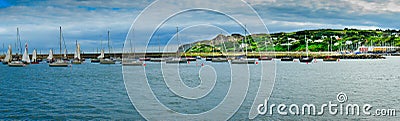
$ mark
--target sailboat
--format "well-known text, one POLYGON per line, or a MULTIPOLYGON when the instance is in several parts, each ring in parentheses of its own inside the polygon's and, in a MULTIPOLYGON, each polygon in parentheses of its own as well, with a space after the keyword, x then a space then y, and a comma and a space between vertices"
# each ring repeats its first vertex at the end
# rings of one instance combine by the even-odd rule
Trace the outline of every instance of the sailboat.
POLYGON ((301 62, 308 62, 306 63, 311 62, 313 62, 311 61, 315 58, 311 57, 309 57, 308 48, 308 41, 306 36, 305 34, 306 48, 306 55, 308 56, 304 57, 300 57, 299 60, 301 62))
MULTIPOLYGON (((13 61, 12 61, 9 63, 8 64, 9 67, 23 67, 26 65, 21 61, 19 59, 18 52, 17 54, 17 59, 13 61)), ((20 41, 19 28, 17 28, 17 43, 21 44, 20 41)), ((27 47, 25 50, 25 53, 27 53, 27 47)), ((21 50, 21 47, 19 47, 18 50, 21 50)))
POLYGON ((328 51, 330 52, 330 56, 328 56, 324 58, 323 57, 323 61, 337 61, 338 59, 339 58, 332 57, 332 52, 331 54, 332 50, 332 37, 329 39, 331 39, 329 45, 328 51))
POLYGON ((62 54, 62 29, 60 25, 60 47, 59 45, 60 49, 60 59, 59 59, 56 61, 49 64, 49 67, 67 67, 69 66, 68 62, 64 61, 62 57, 61 58, 62 54))
POLYGON ((11 62, 12 60, 12 48, 10 44, 8 47, 8 49, 6 55, 2 62, 3 64, 7 64, 11 62))
MULTIPOLYGON (((100 59, 100 64, 115 64, 115 61, 113 60, 112 59, 109 55, 110 58, 102 59, 100 59)), ((108 30, 108 44, 109 54, 111 54, 110 45, 110 33, 108 30)))
POLYGON ((67 49, 64 49, 63 59, 62 57, 63 61, 69 61, 67 54, 68 53, 67 49))
MULTIPOLYGON (((243 53, 244 51, 245 55, 237 57, 236 59, 231 60, 231 64, 255 64, 255 60, 248 59, 247 56, 248 52, 247 54, 247 43, 245 46, 245 53, 242 46, 242 53, 243 53)), ((243 46, 243 44, 247 39, 247 32, 246 28, 244 28, 245 32, 244 39, 242 39, 242 44, 243 46)))
POLYGON ((25 43, 25 48, 24 53, 22 57, 22 62, 25 64, 30 64, 31 62, 30 57, 29 59, 28 49, 28 45, 29 44, 25 43))
POLYGON ((47 58, 45 59, 47 59, 47 63, 53 63, 55 60, 53 56, 53 51, 51 48, 49 51, 49 54, 47 58))
MULTIPOLYGON (((153 62, 164 62, 165 60, 165 58, 161 57, 159 58, 151 58, 150 61, 153 62)), ((161 43, 159 35, 158 37, 158 53, 162 55, 161 48, 161 43)))
MULTIPOLYGON (((215 46, 213 42, 213 58, 211 60, 212 62, 228 62, 228 59, 226 57, 214 57, 214 50, 215 50, 215 46)), ((220 51, 220 52, 223 53, 220 51)), ((221 36, 220 36, 221 37, 221 36)), ((221 49, 220 49, 221 50, 221 49)))
POLYGON ((39 61, 37 59, 37 52, 35 48, 32 53, 32 59, 31 64, 39 64, 39 61))
POLYGON ((177 40, 179 44, 178 45, 177 54, 176 52, 176 57, 174 58, 172 58, 166 61, 166 63, 187 63, 187 60, 186 59, 182 59, 180 53, 179 47, 180 47, 179 33, 179 29, 177 26, 176 29, 177 27, 176 32, 177 36, 177 40))
MULTIPOLYGON (((257 59, 262 61, 263 60, 271 60, 274 58, 266 56, 261 56, 261 55, 260 53, 260 57, 257 59)), ((267 47, 267 42, 265 39, 264 44, 264 46, 267 47)), ((267 51, 267 50, 266 49, 266 51, 267 51)))
POLYGON ((95 59, 91 59, 91 63, 100 63, 100 60, 103 59, 104 59, 104 49, 101 49, 100 55, 96 58, 95 59))
POLYGON ((26 43, 25 45, 25 51, 22 57, 22 61, 11 61, 11 63, 8 63, 8 66, 11 67, 23 67, 31 63, 30 62, 30 61, 28 53, 28 48, 26 43))
POLYGON ((123 60, 122 63, 123 66, 141 66, 143 65, 143 61, 139 60, 140 61, 136 60, 136 58, 135 53, 136 55, 135 49, 132 44, 131 40, 129 41, 130 43, 130 48, 131 46, 130 50, 127 60, 123 60), (133 58, 130 58, 130 53, 133 53, 133 58), (132 50, 133 47, 133 52, 132 50))
MULTIPOLYGON (((212 47, 212 57, 207 56, 205 60, 208 61, 212 61, 212 60, 214 57, 214 46, 210 46, 212 47)), ((213 43, 212 42, 212 44, 213 44, 213 43)))
MULTIPOLYGON (((102 40, 100 40, 101 48, 101 50, 99 51, 101 51, 99 56, 97 58, 93 58, 91 59, 91 63, 100 63, 100 60, 104 58, 104 50, 102 44, 102 40)), ((97 51, 98 53, 98 50, 97 51)))
MULTIPOLYGON (((281 61, 293 61, 294 59, 294 58, 290 56, 285 56, 287 57, 283 57, 282 56, 281 61)), ((287 45, 287 52, 289 55, 290 46, 289 48, 290 42, 289 44, 289 40, 288 38, 287 45)))
POLYGON ((74 58, 72 64, 81 64, 82 62, 80 54, 80 45, 79 42, 78 44, 76 40, 76 50, 74 54, 74 58))

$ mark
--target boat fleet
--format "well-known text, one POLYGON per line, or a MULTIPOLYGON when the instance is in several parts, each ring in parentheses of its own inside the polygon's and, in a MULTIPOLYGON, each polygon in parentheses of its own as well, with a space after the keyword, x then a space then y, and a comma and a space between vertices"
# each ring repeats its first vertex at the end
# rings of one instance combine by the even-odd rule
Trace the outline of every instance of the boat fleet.
MULTIPOLYGON (((193 57, 182 57, 178 50, 175 57, 159 58, 153 58, 145 57, 139 58, 134 54, 136 54, 135 49, 130 39, 129 43, 131 50, 123 60, 120 58, 115 58, 110 55, 106 59, 105 53, 102 47, 100 54, 97 58, 90 59, 90 63, 107 64, 120 64, 124 66, 146 66, 145 62, 159 62, 170 64, 189 63, 192 61, 206 61, 219 63, 223 62, 227 62, 231 64, 258 64, 258 61, 271 61, 275 60, 272 57, 260 55, 258 58, 247 58, 247 48, 240 50, 245 54, 233 57, 199 57, 201 56, 193 57)), ((75 46, 76 46, 73 58, 71 59, 68 58, 66 52, 66 48, 62 57, 63 45, 62 47, 63 40, 62 29, 60 25, 59 32, 59 57, 55 58, 53 49, 49 49, 49 54, 45 61, 37 58, 37 51, 35 48, 32 53, 32 59, 30 59, 28 52, 28 45, 26 42, 25 45, 24 52, 21 58, 17 53, 13 57, 11 44, 9 46, 5 57, 2 61, 2 63, 11 67, 24 67, 31 64, 48 63, 49 67, 68 67, 72 64, 82 64, 85 60, 81 55, 80 45, 77 40, 75 46)), ((309 56, 308 49, 308 41, 305 35, 306 47, 306 56, 298 58, 298 62, 302 62, 307 63, 313 62, 314 58, 309 56)), ((297 60, 290 56, 281 57, 280 61, 297 62, 297 60)), ((110 47, 110 31, 107 32, 108 48, 108 54, 111 54, 110 47)), ((329 57, 324 58, 323 61, 338 61, 338 58, 327 56, 329 57)), ((17 42, 21 43, 20 41, 19 29, 17 27, 17 42)), ((178 35, 177 33, 177 41, 179 41, 178 35)), ((178 33, 178 27, 176 32, 178 33)), ((289 52, 289 46, 288 49, 289 52)))

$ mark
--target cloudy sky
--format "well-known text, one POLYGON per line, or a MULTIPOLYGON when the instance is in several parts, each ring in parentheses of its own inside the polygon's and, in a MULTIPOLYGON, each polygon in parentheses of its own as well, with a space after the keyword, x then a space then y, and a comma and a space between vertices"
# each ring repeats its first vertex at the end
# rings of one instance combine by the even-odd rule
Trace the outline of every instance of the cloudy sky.
MULTIPOLYGON (((128 38, 137 41, 145 39, 140 37, 146 33, 152 33, 153 37, 150 43, 150 48, 156 49, 158 44, 165 45, 169 40, 176 40, 176 26, 180 32, 179 37, 182 43, 211 38, 218 34, 244 33, 243 29, 234 21, 225 14, 201 10, 195 10, 172 16, 161 23, 152 23, 154 19, 168 12, 174 5, 184 7, 198 6, 204 9, 211 8, 219 8, 223 11, 232 11, 228 14, 235 17, 250 18, 255 14, 241 8, 240 3, 228 2, 223 0, 221 3, 208 1, 187 1, 172 0, 160 6, 155 5, 154 0, 31 0, 0 0, 0 44, 5 47, 9 44, 14 45, 16 38, 16 27, 20 29, 22 43, 28 42, 30 49, 36 48, 46 54, 50 48, 58 49, 59 25, 63 27, 63 35, 66 45, 69 50, 73 50, 76 39, 80 43, 84 52, 93 52, 102 46, 107 48, 107 31, 110 30, 111 45, 116 51, 120 51, 131 27, 135 28, 128 38), (153 4, 153 8, 158 8, 141 20, 141 25, 131 25, 145 8, 153 4), (156 24, 158 28, 154 29, 146 28, 147 24, 156 24)), ((398 7, 400 4, 397 0, 327 0, 325 1, 317 0, 245 0, 259 15, 262 21, 268 29, 268 31, 253 31, 253 33, 262 32, 288 32, 307 29, 334 28, 341 29, 345 28, 370 29, 400 29, 400 10, 398 7)), ((1 45, 1 54, 5 51, 1 45)), ((171 41, 170 44, 176 41, 171 41)))

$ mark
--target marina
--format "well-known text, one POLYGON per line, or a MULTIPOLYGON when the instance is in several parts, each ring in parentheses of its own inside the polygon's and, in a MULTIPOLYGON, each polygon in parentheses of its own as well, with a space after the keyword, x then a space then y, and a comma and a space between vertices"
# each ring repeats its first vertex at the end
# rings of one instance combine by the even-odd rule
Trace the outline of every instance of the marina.
POLYGON ((280 0, 132 0, 127 1, 97 0, 0 0, 0 121, 46 121, 50 120, 63 121, 115 121, 160 121, 225 121, 308 121, 353 120, 399 121, 400 101, 400 34, 398 1, 359 0, 325 1, 314 0, 306 1, 280 0))
MULTIPOLYGON (((330 57, 334 57, 340 59, 385 59, 385 54, 343 54, 343 55, 331 52, 310 52, 309 54, 313 57, 317 59, 323 59, 329 56, 330 57)), ((149 58, 151 62, 163 62, 169 57, 176 57, 176 53, 174 52, 165 52, 161 53, 155 52, 151 52, 147 53, 113 53, 105 55, 102 56, 106 58, 108 58, 112 57, 109 55, 115 55, 116 58, 122 58, 123 54, 131 54, 144 55, 149 58)), ((305 53, 299 52, 270 52, 266 53, 261 53, 261 57, 265 57, 266 56, 271 57, 271 59, 286 59, 290 60, 295 58, 297 59, 301 57, 302 56, 306 56, 305 53), (288 54, 291 57, 291 58, 288 58, 288 54)), ((101 54, 91 53, 90 54, 86 53, 84 54, 80 54, 81 58, 90 59, 91 59, 92 62, 97 63, 97 57, 102 55, 101 54)), ((186 55, 197 57, 196 56, 204 57, 202 58, 206 59, 212 59, 212 56, 206 56, 211 54, 207 53, 186 53, 186 55)), ((216 58, 221 57, 233 57, 241 53, 216 53, 214 57, 216 58)), ((249 52, 247 57, 250 58, 258 59, 260 57, 260 53, 258 52, 249 52)), ((45 60, 48 56, 48 54, 37 54, 36 57, 39 60, 45 60)), ((74 58, 74 54, 67 54, 67 58, 73 59, 74 58)), ((63 56, 64 55, 54 54, 53 53, 53 57, 58 58, 63 56)), ((0 59, 7 59, 4 55, 0 57, 0 59)), ((400 56, 400 54, 392 54, 392 56, 400 56)), ((28 55, 31 57, 32 59, 32 55, 28 55)), ((186 56, 181 56, 182 58, 186 56)), ((225 59, 228 60, 230 59, 225 59)))

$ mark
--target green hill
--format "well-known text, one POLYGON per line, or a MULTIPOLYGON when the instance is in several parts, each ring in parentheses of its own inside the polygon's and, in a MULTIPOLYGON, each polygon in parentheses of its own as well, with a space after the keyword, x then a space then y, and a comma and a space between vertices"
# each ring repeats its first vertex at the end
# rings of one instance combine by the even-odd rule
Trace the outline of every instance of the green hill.
POLYGON ((400 46, 400 31, 394 30, 364 30, 350 29, 344 28, 346 29, 330 29, 308 30, 293 32, 284 32, 269 34, 257 34, 249 35, 245 37, 241 35, 237 34, 227 35, 229 36, 221 35, 217 35, 214 39, 210 40, 206 40, 190 44, 194 45, 185 51, 188 52, 212 52, 214 49, 214 52, 238 52, 246 50, 252 52, 271 50, 280 51, 287 51, 290 44, 289 49, 291 51, 306 51, 306 44, 305 37, 307 37, 309 44, 309 50, 314 52, 323 51, 328 51, 329 46, 332 41, 332 50, 336 51, 340 49, 343 50, 354 50, 361 46, 371 46, 369 45, 378 46, 400 46))

